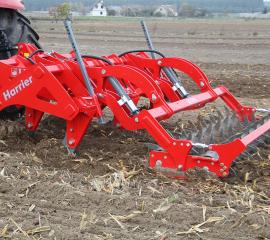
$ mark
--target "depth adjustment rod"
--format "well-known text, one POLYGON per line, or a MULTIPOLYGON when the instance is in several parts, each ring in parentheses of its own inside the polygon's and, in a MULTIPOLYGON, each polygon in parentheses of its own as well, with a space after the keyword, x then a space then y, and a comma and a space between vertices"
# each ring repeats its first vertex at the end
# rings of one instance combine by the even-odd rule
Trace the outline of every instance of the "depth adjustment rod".
POLYGON ((108 77, 108 79, 111 84, 115 90, 121 98, 118 102, 119 105, 121 106, 126 105, 130 111, 132 115, 138 114, 139 112, 138 108, 137 107, 133 101, 126 92, 125 90, 116 78, 112 77, 108 77))
POLYGON ((86 68, 81 54, 73 32, 71 20, 70 19, 66 19, 64 22, 64 25, 66 29, 68 37, 76 56, 84 81, 89 94, 93 99, 97 108, 98 114, 100 118, 100 120, 99 118, 100 123, 104 123, 105 121, 103 117, 103 114, 101 109, 92 84, 86 68))
MULTIPOLYGON (((174 91, 179 93, 182 98, 186 98, 190 95, 189 94, 185 89, 181 81, 172 68, 164 67, 162 67, 162 69, 173 85, 173 89, 174 91)), ((147 44, 150 50, 155 50, 148 28, 144 20, 142 20, 141 23, 142 28, 147 42, 147 44)), ((154 53, 152 51, 151 56, 154 60, 156 58, 154 53)))
POLYGON ((270 113, 270 109, 256 109, 257 112, 268 113, 270 113))

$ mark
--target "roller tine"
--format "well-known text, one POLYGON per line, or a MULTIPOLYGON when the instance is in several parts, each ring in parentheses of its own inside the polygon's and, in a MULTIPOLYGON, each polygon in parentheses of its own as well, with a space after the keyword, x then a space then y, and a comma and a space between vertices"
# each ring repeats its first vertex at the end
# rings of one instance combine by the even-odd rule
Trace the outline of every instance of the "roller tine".
POLYGON ((255 122, 256 120, 256 115, 254 111, 252 113, 252 122, 255 122))
POLYGON ((197 131, 195 137, 194 142, 200 142, 202 137, 202 129, 201 129, 197 131))
POLYGON ((192 129, 195 129, 197 126, 194 124, 195 123, 189 120, 188 123, 192 129))
POLYGON ((249 123, 248 117, 245 116, 244 118, 244 122, 243 123, 245 127, 247 127, 249 123))
POLYGON ((149 150, 162 151, 165 149, 162 149, 159 145, 151 143, 145 143, 145 146, 147 146, 149 150))
POLYGON ((197 133, 195 132, 191 134, 191 140, 192 142, 196 142, 197 140, 197 133))
POLYGON ((226 116, 230 115, 231 113, 231 112, 225 105, 224 107, 224 111, 226 116))
POLYGON ((253 156, 247 151, 244 152, 240 155, 244 158, 250 158, 253 156))
POLYGON ((264 138, 259 138, 255 140, 254 143, 258 145, 255 145, 258 146, 259 145, 265 147, 263 146, 267 146, 266 142, 262 139, 264 138))
POLYGON ((211 120, 208 125, 207 131, 205 135, 206 137, 206 138, 204 143, 206 144, 210 144, 212 142, 214 131, 214 124, 211 120))
POLYGON ((216 131, 216 122, 217 124, 215 116, 210 116, 211 126, 211 128, 209 132, 209 140, 207 144, 213 143, 214 139, 215 139, 216 131))

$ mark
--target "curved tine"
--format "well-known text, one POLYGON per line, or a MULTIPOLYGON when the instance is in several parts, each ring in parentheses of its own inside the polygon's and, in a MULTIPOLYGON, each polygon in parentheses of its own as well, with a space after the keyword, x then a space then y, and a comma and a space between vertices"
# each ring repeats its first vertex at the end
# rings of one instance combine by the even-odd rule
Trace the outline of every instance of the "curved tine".
POLYGON ((216 138, 216 127, 217 123, 216 118, 215 116, 210 116, 210 120, 212 123, 212 127, 211 131, 209 135, 210 135, 209 143, 207 144, 209 144, 213 143, 216 138))
POLYGON ((173 134, 177 136, 178 139, 183 139, 187 138, 188 134, 186 128, 185 130, 185 125, 184 127, 182 123, 179 129, 178 127, 176 132, 176 128, 173 132, 173 134))
POLYGON ((188 124, 190 128, 194 129, 198 127, 194 124, 195 123, 190 120, 188 120, 188 124))
POLYGON ((204 136, 205 136, 204 138, 204 142, 202 143, 206 144, 210 144, 211 142, 214 130, 213 131, 214 124, 213 122, 209 122, 208 125, 207 129, 206 127, 206 132, 204 136))
POLYGON ((252 122, 255 122, 256 120, 256 114, 253 110, 252 115, 252 122))
MULTIPOLYGON (((230 170, 230 174, 233 174, 233 176, 237 177, 238 175, 237 171, 235 169, 231 168, 230 170)), ((237 159, 236 162, 238 161, 237 159)))
POLYGON ((244 118, 244 122, 243 123, 244 127, 246 127, 250 124, 249 123, 248 117, 245 116, 244 118))
POLYGON ((234 120, 234 129, 237 130, 243 129, 241 128, 243 127, 242 124, 239 119, 235 113, 233 113, 232 116, 234 120))
POLYGON ((253 153, 258 151, 259 150, 258 146, 259 145, 255 143, 257 142, 253 142, 253 143, 247 146, 247 152, 249 153, 253 153))
POLYGON ((193 132, 191 135, 191 140, 192 142, 196 142, 197 141, 197 137, 195 136, 197 136, 197 132, 193 132))
POLYGON ((245 158, 251 158, 252 156, 252 154, 247 150, 241 154, 240 157, 242 157, 242 159, 245 158))
POLYGON ((266 139, 265 140, 267 144, 270 144, 270 133, 265 133, 264 135, 266 139))
POLYGON ((147 146, 149 150, 162 151, 164 151, 164 149, 162 149, 159 145, 151 143, 145 143, 145 146, 147 146))
POLYGON ((192 142, 199 142, 200 140, 201 135, 202 137, 202 130, 201 129, 197 131, 193 134, 192 138, 192 142))
POLYGON ((200 136, 198 136, 200 143, 204 143, 205 139, 206 138, 208 134, 207 129, 208 131, 208 125, 209 125, 207 121, 208 120, 203 119, 201 123, 202 125, 201 131, 200 132, 200 136))
POLYGON ((224 118, 224 116, 220 110, 218 108, 216 111, 218 115, 219 116, 217 117, 224 118))
POLYGON ((226 116, 231 114, 232 112, 227 108, 229 107, 224 106, 224 111, 226 116))

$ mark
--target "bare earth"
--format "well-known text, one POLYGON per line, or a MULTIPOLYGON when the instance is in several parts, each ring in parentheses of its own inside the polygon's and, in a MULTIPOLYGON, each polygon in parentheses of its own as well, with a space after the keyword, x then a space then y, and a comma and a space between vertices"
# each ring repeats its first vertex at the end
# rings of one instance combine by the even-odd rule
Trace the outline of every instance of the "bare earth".
MULTIPOLYGON (((263 148, 250 159, 240 161, 234 169, 237 173, 224 180, 209 176, 202 172, 190 173, 188 180, 178 181, 166 178, 147 170, 147 147, 143 144, 151 139, 144 133, 131 133, 116 129, 110 124, 106 126, 92 125, 80 148, 77 156, 69 156, 62 144, 65 125, 61 120, 47 117, 35 135, 30 137, 23 128, 23 121, 13 122, 0 122, 0 239, 89 239, 94 240, 109 239, 155 239, 159 240, 172 239, 270 239, 270 150, 269 145, 263 148)), ((268 108, 270 104, 270 57, 270 21, 218 20, 149 20, 149 28, 152 33, 156 48, 170 56, 180 56, 192 60, 200 66, 210 78, 213 85, 226 85, 243 103, 268 108)), ((122 52, 133 49, 145 49, 146 45, 140 27, 138 19, 96 19, 76 22, 74 26, 81 47, 84 53, 103 55, 122 52)), ((33 21, 34 28, 41 34, 41 43, 48 51, 53 50, 64 52, 71 51, 61 22, 56 24, 48 21, 33 21)), ((179 118, 191 116, 179 114, 179 118)), ((192 88, 191 84, 186 81, 186 86, 192 88)))

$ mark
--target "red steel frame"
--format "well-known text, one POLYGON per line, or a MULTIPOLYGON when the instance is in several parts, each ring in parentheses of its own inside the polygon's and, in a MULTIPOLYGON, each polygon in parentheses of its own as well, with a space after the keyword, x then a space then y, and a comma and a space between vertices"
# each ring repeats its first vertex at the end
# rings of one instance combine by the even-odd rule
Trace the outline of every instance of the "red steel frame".
POLYGON ((241 105, 235 97, 223 86, 214 89, 210 86, 208 78, 196 65, 184 59, 176 58, 150 59, 144 53, 130 54, 120 58, 114 54, 106 58, 115 64, 109 65, 102 61, 89 58, 85 58, 84 62, 95 90, 95 96, 90 97, 84 83, 78 63, 74 59, 74 54, 67 54, 63 55, 56 53, 47 54, 43 53, 36 53, 30 62, 26 57, 37 49, 29 44, 19 44, 19 51, 17 55, 7 60, 0 61, 0 68, 2 72, 0 82, 1 89, 0 100, 0 110, 12 105, 25 106, 26 110, 26 127, 28 131, 35 131, 41 121, 43 114, 47 113, 66 120, 66 145, 71 149, 75 149, 80 143, 93 118, 99 117, 98 109, 108 107, 114 115, 116 122, 120 124, 122 128, 132 131, 145 129, 164 151, 151 151, 149 164, 150 168, 157 168, 177 174, 196 167, 205 168, 221 177, 227 176, 232 163, 246 148, 253 141, 270 130, 270 121, 245 137, 237 139, 227 144, 214 144, 209 146, 209 150, 217 153, 218 159, 208 157, 196 156, 189 154, 193 146, 193 141, 175 139, 160 125, 159 121, 167 119, 177 112, 186 111, 201 108, 207 104, 221 98, 229 108, 238 115, 240 121, 247 119, 251 122, 256 109, 241 105), (199 94, 183 99, 172 90, 171 84, 161 72, 161 67, 171 67, 188 75, 197 85, 200 90, 199 94), (108 81, 108 77, 116 77, 136 105, 141 97, 149 98, 152 107, 148 110, 141 110, 137 115, 132 115, 125 106, 120 106, 118 102, 120 98, 108 81), (97 97, 99 106, 93 98, 97 97))

